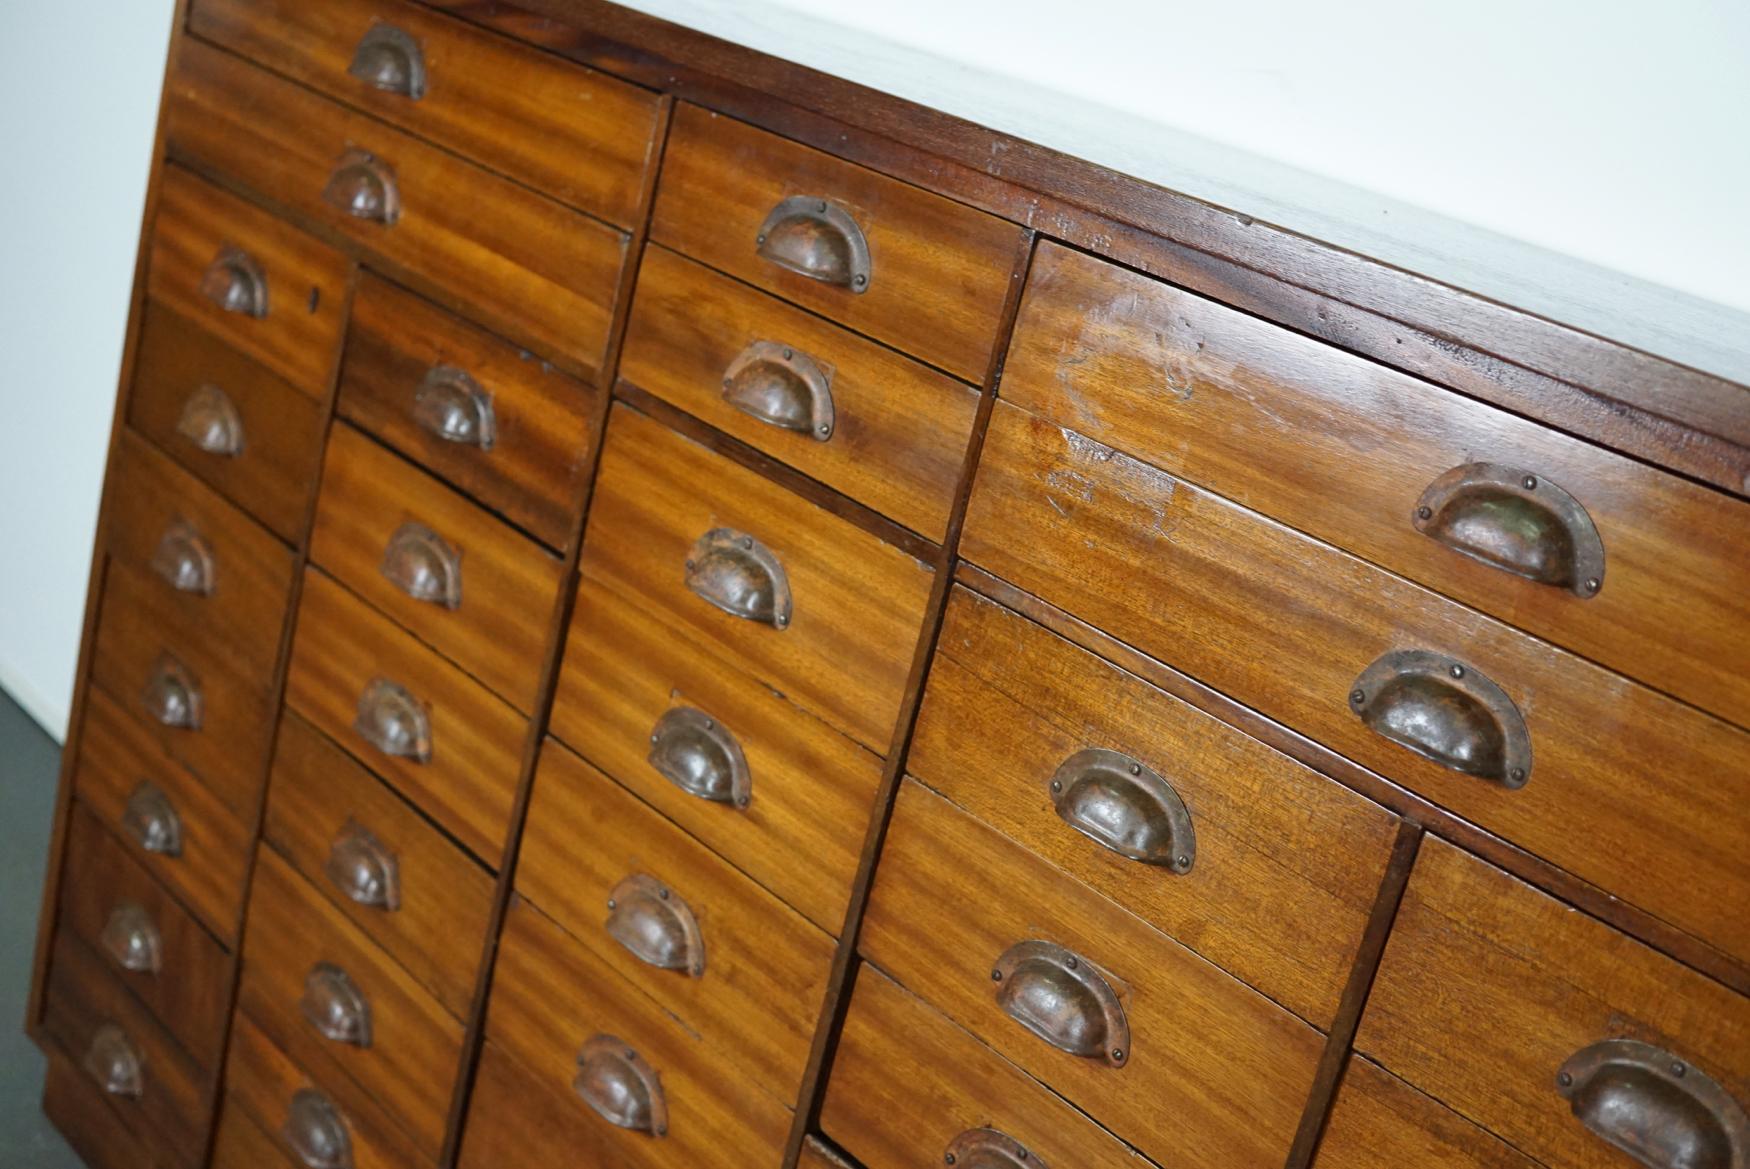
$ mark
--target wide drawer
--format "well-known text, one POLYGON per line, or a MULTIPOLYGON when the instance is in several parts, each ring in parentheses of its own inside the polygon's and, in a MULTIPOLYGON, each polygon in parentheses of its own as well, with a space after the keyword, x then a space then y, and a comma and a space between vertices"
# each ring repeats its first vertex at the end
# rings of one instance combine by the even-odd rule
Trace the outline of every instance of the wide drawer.
POLYGON ((182 43, 165 94, 166 134, 169 151, 226 174, 473 305, 487 323, 593 376, 601 364, 627 240, 622 232, 192 38, 182 43))
POLYGON ((979 398, 974 389, 664 248, 652 246, 645 254, 618 376, 665 399, 936 541, 944 538, 979 398))
POLYGON ((677 107, 664 159, 651 231, 652 239, 896 347, 974 383, 984 379, 1022 242, 1020 227, 929 192, 685 102, 677 107))
POLYGON ((581 571, 657 613, 698 645, 745 660, 753 673, 877 752, 886 752, 921 627, 934 570, 904 552, 624 406, 614 409, 592 503, 581 571))
POLYGON ((795 703, 592 580, 581 580, 550 723, 554 734, 828 932, 836 935, 841 927, 881 775, 882 760, 795 703))
POLYGON ((459 1019, 470 1011, 491 915, 494 879, 396 793, 292 710, 281 717, 263 834, 328 900, 384 949, 459 1019))
POLYGON ((533 710, 542 682, 545 646, 563 570, 559 557, 493 517, 466 498, 349 426, 339 425, 330 436, 310 551, 310 559, 520 710, 533 710))
POLYGON ((148 264, 148 290, 152 299, 215 334, 280 375, 300 391, 322 400, 330 387, 344 324, 351 265, 345 257, 264 211, 172 164, 162 172, 148 264))
POLYGON ((1750 1148, 1750 1001, 1437 839, 1423 845, 1357 1034, 1356 1048, 1384 1068, 1551 1168, 1620 1166, 1618 1147, 1646 1150, 1648 1165, 1719 1164, 1705 1153, 1734 1131, 1739 1158, 1750 1148), (1690 1161, 1675 1155, 1681 1144, 1691 1149, 1690 1161))
POLYGON ((307 572, 287 686, 287 704, 375 770, 490 866, 498 866, 509 824, 527 728, 525 717, 321 572, 307 572))
POLYGON ((361 277, 352 312, 337 407, 341 414, 468 493, 552 547, 564 547, 571 541, 593 452, 591 426, 599 392, 443 310, 368 273, 361 277))
POLYGON ((855 990, 833 1061, 821 1118, 822 1129, 869 1169, 909 1169, 936 1164, 1073 1166, 1079 1169, 1144 1169, 1134 1153, 1102 1128, 873 966, 865 964, 858 972, 855 990))
POLYGON ((301 539, 310 494, 314 490, 325 423, 322 405, 267 368, 242 354, 165 305, 149 300, 144 307, 134 383, 128 402, 128 422, 199 478, 291 543, 301 539))
POLYGON ((961 550, 966 557, 1495 832, 1740 957, 1750 956, 1750 818, 1742 815, 1750 735, 1049 421, 999 401, 987 436, 961 550))
POLYGON ((58 1051, 48 1051, 41 1108, 48 1119, 60 1131, 88 1169, 166 1169, 183 1163, 151 1130, 129 1123, 107 1103, 104 1095, 70 1059, 58 1051))
POLYGON ((577 938, 780 1100, 794 1098, 799 1088, 834 953, 832 938, 555 740, 547 740, 536 779, 517 872, 517 890, 577 938))
POLYGON ((406 129, 450 147, 547 194, 625 227, 634 223, 656 131, 658 95, 402 0, 197 0, 190 13, 190 30, 406 129))
POLYGON ((1536 1169, 1538 1163, 1362 1056, 1351 1056, 1314 1162, 1318 1169, 1398 1169, 1409 1164, 1428 1169, 1536 1169))

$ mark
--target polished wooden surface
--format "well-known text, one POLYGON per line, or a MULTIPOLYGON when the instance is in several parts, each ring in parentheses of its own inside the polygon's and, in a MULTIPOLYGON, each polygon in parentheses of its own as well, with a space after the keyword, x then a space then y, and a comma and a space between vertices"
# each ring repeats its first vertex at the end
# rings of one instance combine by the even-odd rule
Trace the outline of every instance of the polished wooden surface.
POLYGON ((1363 1057, 1352 1056, 1315 1163, 1319 1169, 1399 1169, 1408 1164, 1430 1169, 1533 1169, 1538 1163, 1363 1057))
POLYGON ((210 1169, 299 1169, 298 1163, 290 1158, 282 1145, 265 1131, 243 1108, 227 1100, 220 1107, 210 1169))

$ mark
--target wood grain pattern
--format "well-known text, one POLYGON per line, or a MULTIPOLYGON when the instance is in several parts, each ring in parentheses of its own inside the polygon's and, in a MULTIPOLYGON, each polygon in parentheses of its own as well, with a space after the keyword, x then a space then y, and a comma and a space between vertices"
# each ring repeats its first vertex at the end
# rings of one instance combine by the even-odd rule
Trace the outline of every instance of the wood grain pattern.
POLYGON ((964 555, 1261 711, 1742 959, 1750 952, 1750 820, 1739 814, 1750 780, 1750 735, 1263 518, 1072 431, 998 402, 968 515, 964 555), (1347 696, 1360 672, 1385 652, 1410 648, 1431 650, 1467 663, 1502 687, 1524 715, 1533 744, 1535 763, 1525 788, 1514 790, 1448 770, 1376 736, 1349 710, 1347 696))
POLYGON ((1407 1164, 1433 1169, 1532 1169, 1539 1164, 1360 1055, 1352 1056, 1315 1163, 1318 1169, 1399 1169, 1407 1164))
POLYGON ((1323 1043, 1317 1031, 1130 913, 1071 879, 915 782, 906 781, 898 797, 861 935, 860 953, 1009 1059, 1155 1160, 1186 1166, 1281 1166, 1289 1148, 1323 1043), (1056 1050, 1009 1018, 998 1003, 991 967, 1012 945, 1034 938, 1065 946, 1109 975, 1130 1023, 1130 1050, 1122 1068, 1113 1068, 1056 1050))
POLYGON ((1621 1154, 1582 1127, 1556 1088, 1553 1071, 1577 1051, 1606 1038, 1627 1037, 1655 1044, 1710 1075, 1739 1100, 1750 1100, 1750 1002, 1445 843, 1432 840, 1423 848, 1357 1036, 1357 1050, 1546 1166, 1606 1169, 1621 1165, 1621 1154))
POLYGON ((982 377, 992 349, 1022 229, 966 206, 694 105, 678 105, 665 159, 651 231, 654 240, 887 343, 971 382, 982 377), (758 255, 756 238, 767 215, 784 198, 796 195, 818 196, 849 212, 867 239, 871 273, 866 292, 856 293, 781 269, 758 255))
POLYGON ((42 1110, 89 1169, 166 1169, 182 1162, 167 1150, 149 1129, 133 1126, 112 1110, 92 1084, 65 1054, 51 1048, 48 1052, 42 1099, 42 1110))
POLYGON ((210 1169, 299 1169, 298 1163, 289 1159, 283 1146, 271 1136, 241 1107, 227 1098, 220 1108, 210 1169))
POLYGON ((619 376, 889 516, 933 541, 942 540, 977 408, 977 391, 660 246, 645 251, 619 376), (835 426, 828 440, 779 428, 746 414, 724 399, 725 373, 749 345, 757 341, 776 342, 808 356, 829 373, 835 426))

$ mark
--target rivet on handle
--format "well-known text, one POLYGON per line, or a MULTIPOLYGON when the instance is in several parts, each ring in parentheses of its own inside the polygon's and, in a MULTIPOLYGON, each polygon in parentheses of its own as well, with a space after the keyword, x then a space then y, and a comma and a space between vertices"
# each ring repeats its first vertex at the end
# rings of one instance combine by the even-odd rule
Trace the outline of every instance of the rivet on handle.
POLYGON ((767 425, 799 433, 821 442, 831 439, 837 421, 831 389, 832 368, 794 348, 775 341, 757 340, 750 343, 732 362, 724 374, 722 398, 740 411, 767 425))
POLYGON ((450 610, 457 610, 462 602, 462 577, 461 552, 424 524, 410 521, 401 524, 388 540, 379 568, 382 575, 409 597, 450 610))
POLYGON ((425 95, 427 84, 426 68, 419 44, 401 28, 379 22, 368 30, 360 40, 348 70, 350 75, 377 89, 418 101, 425 95))
POLYGON ((1532 744, 1524 718, 1507 693, 1476 669, 1432 651, 1404 650, 1387 653, 1370 665, 1354 682, 1348 698, 1351 708, 1371 731, 1450 770, 1487 779, 1513 789, 1523 787, 1532 771, 1532 744))
POLYGON ((772 209, 758 230, 755 243, 760 257, 790 272, 860 294, 867 291, 872 279, 870 252, 864 233, 848 211, 836 204, 816 196, 795 195, 782 200, 772 209))
POLYGON ((1431 483, 1419 500, 1411 521, 1417 530, 1459 553, 1534 582, 1563 588, 1584 599, 1596 596, 1604 586, 1605 546, 1591 518, 1582 503, 1546 477, 1498 464, 1474 463, 1452 468, 1431 483))
POLYGON ((440 364, 428 370, 415 391, 413 414, 416 422, 429 433, 446 442, 477 447, 482 451, 491 451, 496 438, 496 420, 491 395, 468 373, 456 366, 440 364))
POLYGON ((705 974, 705 945, 698 922, 688 904, 658 879, 637 872, 620 880, 611 890, 607 904, 609 915, 604 927, 611 937, 641 962, 659 969, 677 971, 695 979, 705 974))
POLYGON ((658 1073, 630 1045, 610 1034, 597 1034, 583 1044, 576 1061, 577 1070, 572 1084, 574 1091, 602 1118, 617 1126, 658 1138, 666 1137, 668 1129, 666 1100, 658 1073))
POLYGON ((376 677, 367 684, 358 701, 354 729, 371 745, 386 755, 410 760, 422 764, 430 762, 433 746, 429 712, 424 704, 402 685, 388 678, 376 677))
POLYGON ((363 1049, 372 1046, 372 1014, 366 997, 347 972, 333 963, 317 962, 306 975, 304 992, 299 1004, 301 1014, 317 1032, 330 1041, 363 1049))
POLYGON ((1176 873, 1190 872, 1196 859, 1196 841, 1190 812, 1172 786, 1154 770, 1123 753, 1103 748, 1086 748, 1067 757, 1047 783, 1057 814, 1070 826, 1116 854, 1146 864, 1165 867, 1176 873))
POLYGON ((1743 1106, 1716 1081, 1689 1063, 1654 1045, 1626 1038, 1598 1042, 1576 1052, 1558 1069, 1556 1089, 1568 1101, 1573 1115, 1594 1135, 1652 1169, 1750 1169, 1750 1123, 1743 1106))
POLYGON ((949 1144, 943 1155, 943 1163, 956 1169, 1049 1169, 1046 1163, 1017 1140, 998 1130, 991 1128, 977 1128, 960 1133, 949 1144))
POLYGON ((397 222, 401 212, 401 202, 395 174, 389 164, 367 151, 350 149, 343 154, 322 193, 324 202, 352 217, 390 227, 397 222))
POLYGON ((1122 1067, 1129 1058, 1130 1037, 1127 1016, 1114 990, 1093 963, 1058 944, 1042 940, 1022 940, 999 956, 990 976, 998 986, 997 1003, 1009 1017, 1056 1049, 1112 1067, 1122 1067))
POLYGON ((743 750, 733 734, 715 718, 695 708, 680 706, 666 711, 652 729, 647 759, 651 766, 682 791, 697 798, 745 809, 750 805, 752 778, 743 750))
POLYGON ((792 621, 793 603, 787 575, 779 559, 770 549, 750 535, 727 528, 716 528, 698 537, 684 565, 686 588, 723 612, 784 631, 792 621))

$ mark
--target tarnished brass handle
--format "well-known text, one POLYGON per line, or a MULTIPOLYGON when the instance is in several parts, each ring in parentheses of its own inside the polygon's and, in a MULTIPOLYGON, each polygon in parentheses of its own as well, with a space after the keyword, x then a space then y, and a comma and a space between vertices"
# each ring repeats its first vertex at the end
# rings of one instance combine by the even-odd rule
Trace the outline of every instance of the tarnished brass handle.
POLYGON ((846 209, 819 197, 798 195, 783 199, 771 210, 759 229, 755 240, 760 257, 788 271, 860 294, 867 291, 872 278, 870 252, 863 231, 846 209))
POLYGON ((1652 1169, 1750 1169, 1750 1123, 1743 1106, 1716 1081, 1686 1061, 1649 1043, 1617 1038, 1590 1045, 1571 1056, 1557 1073, 1557 1088, 1581 1123, 1596 1136, 1652 1169))
POLYGON ((399 909, 401 900, 398 859, 376 836, 350 817, 332 844, 323 871, 332 883, 352 901, 369 907, 392 911, 399 909))
POLYGON ((402 208, 394 171, 386 162, 364 150, 350 149, 344 153, 324 189, 322 196, 325 202, 352 217, 389 226, 397 222, 402 208))
POLYGON ((400 525, 389 538, 380 565, 380 572, 401 591, 414 599, 455 611, 462 602, 461 553, 430 528, 420 523, 409 521, 400 525))
POLYGON ((203 295, 222 310, 256 319, 266 318, 269 310, 269 294, 267 277, 259 261, 240 248, 228 244, 222 246, 204 274, 200 288, 203 295))
POLYGON ((420 46, 408 33, 392 25, 379 22, 366 32, 359 42, 348 70, 350 75, 377 89, 418 101, 424 96, 427 84, 426 68, 420 46))
POLYGON ((619 881, 610 892, 606 928, 610 936, 639 960, 658 969, 676 970, 696 979, 705 973, 705 945, 697 920, 687 903, 659 880, 644 874, 632 874, 619 881))
POLYGON ((142 1095, 144 1062, 143 1056, 122 1028, 114 1023, 106 1023, 96 1029, 81 1062, 84 1069, 104 1093, 134 1100, 142 1095))
POLYGON ((1383 737, 1451 770, 1492 780, 1514 790, 1528 782, 1532 767, 1532 747, 1529 732, 1517 706, 1498 685, 1467 664, 1430 651, 1406 650, 1387 653, 1368 667, 1356 680, 1349 695, 1350 705, 1368 728, 1383 737))
POLYGON ((832 370, 807 354, 778 342, 758 340, 751 342, 728 367, 723 378, 723 398, 744 413, 768 425, 808 435, 819 442, 831 439, 836 422, 831 386, 832 370))
POLYGON ((210 545, 195 527, 183 519, 176 519, 166 528, 155 549, 150 564, 152 571, 175 590, 200 596, 211 595, 216 583, 216 561, 210 545))
POLYGON ((299 1162, 310 1169, 351 1169, 354 1163, 350 1133, 338 1109, 326 1095, 316 1089, 304 1088, 294 1093, 289 1103, 287 1116, 281 1131, 282 1138, 299 1162))
POLYGON ((125 804, 121 821, 123 829, 146 851, 171 857, 181 856, 183 844, 183 832, 180 817, 166 794, 148 779, 138 783, 125 804))
POLYGON ((1121 856, 1147 864, 1167 867, 1178 873, 1188 873, 1195 863, 1196 843, 1191 814, 1173 787, 1160 775, 1137 760, 1109 749, 1089 748, 1070 755, 1058 768, 1047 785, 1058 814, 1068 825, 1121 856))
POLYGON ((790 624, 793 603, 787 576, 780 561, 765 545, 748 535, 725 527, 706 532, 694 544, 685 563, 685 582, 690 591, 728 614, 783 630, 790 624))
POLYGON ((218 386, 209 383, 198 386, 184 401, 177 424, 177 433, 200 451, 220 457, 234 458, 242 454, 245 443, 245 433, 240 413, 231 398, 218 386))
POLYGON ((1605 548, 1587 510, 1569 493, 1542 476, 1498 464, 1474 463, 1453 468, 1431 483, 1419 500, 1412 521, 1417 530, 1460 553, 1535 582, 1563 588, 1584 599, 1597 595, 1604 582, 1605 548))
POLYGON ((491 396, 465 371, 452 365, 439 365, 428 370, 415 392, 413 415, 416 422, 426 431, 447 442, 474 446, 483 451, 491 450, 496 437, 496 421, 491 396))
POLYGON ((370 1006, 363 993, 343 968, 331 963, 318 961, 308 973, 299 1006, 304 1019, 323 1037, 334 1042, 364 1048, 371 1047, 372 1032, 370 1006))
POLYGON ((647 759, 651 766, 682 791, 701 799, 747 808, 751 800, 751 774, 743 751, 735 737, 713 717, 692 707, 674 707, 662 714, 649 736, 651 747, 647 759))
POLYGON ((956 1169, 1049 1169, 1048 1165, 1019 1142, 997 1130, 989 1128, 978 1128, 961 1133, 951 1141, 944 1153, 943 1163, 956 1169))
POLYGON ((121 969, 131 972, 156 975, 162 969, 162 945, 159 931, 146 910, 136 903, 123 901, 114 906, 100 935, 101 947, 121 969))
POLYGON ((990 976, 998 984, 997 1001, 1007 1015, 1057 1050, 1115 1067, 1124 1066, 1130 1052, 1128 1019, 1114 990, 1093 964, 1063 946, 1044 940, 1026 940, 1013 945, 998 958, 990 976))
POLYGON ((198 680, 189 668, 168 653, 162 653, 154 662, 143 691, 142 698, 147 713, 157 722, 167 727, 182 730, 198 731, 203 724, 204 700, 198 680))
POLYGON ((658 1073, 634 1049, 612 1035, 597 1034, 584 1043, 577 1057, 573 1089, 596 1113, 614 1125, 660 1138, 665 1137, 669 1128, 666 1101, 658 1073))
POLYGON ((429 762, 433 748, 429 713, 424 704, 402 685, 384 677, 376 677, 367 684, 358 701, 354 729, 371 745, 386 755, 408 759, 421 764, 429 762))

